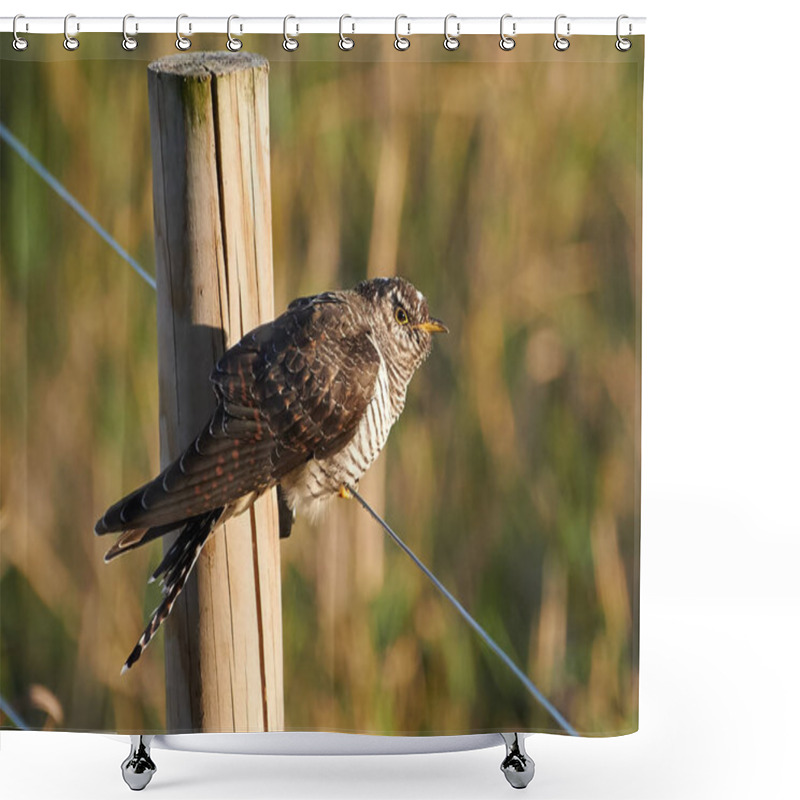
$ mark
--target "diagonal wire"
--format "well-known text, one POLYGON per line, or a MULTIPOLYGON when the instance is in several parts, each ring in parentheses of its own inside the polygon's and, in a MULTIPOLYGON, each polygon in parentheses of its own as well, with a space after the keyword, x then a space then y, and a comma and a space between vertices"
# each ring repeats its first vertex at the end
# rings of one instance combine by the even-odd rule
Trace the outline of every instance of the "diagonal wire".
MULTIPOLYGON (((8 129, 4 124, 0 121, 0 138, 10 147, 92 228, 109 244, 121 258, 125 261, 155 290, 156 286, 155 279, 134 259, 119 245, 116 241, 94 218, 77 199, 72 196, 68 191, 44 166, 8 129)), ((0 709, 12 722, 19 730, 30 730, 29 727, 4 698, 0 694, 0 709)))
MULTIPOLYGON (((362 506, 381 526, 431 581, 491 649, 521 681, 525 687, 562 727, 571 736, 579 735, 563 716, 469 613, 391 528, 351 486, 347 488, 362 506)), ((155 290, 156 286, 154 278, 119 245, 116 241, 66 189, 27 149, 0 121, 0 137, 88 224, 155 290)), ((26 730, 29 728, 0 695, 0 708, 18 728, 26 730)))
POLYGON ((522 671, 459 602, 390 527, 351 486, 346 486, 349 491, 372 517, 401 548, 449 601, 496 655, 503 661, 534 697, 550 714, 569 735, 574 736, 580 735, 522 671))
POLYGON ((8 703, 2 695, 0 695, 0 709, 12 722, 19 730, 30 730, 29 727, 8 703))
POLYGON ((27 149, 8 129, 4 124, 0 121, 0 138, 8 144, 63 200, 113 248, 118 255, 122 258, 155 290, 156 286, 155 279, 134 259, 119 245, 116 241, 94 218, 41 163, 27 149))

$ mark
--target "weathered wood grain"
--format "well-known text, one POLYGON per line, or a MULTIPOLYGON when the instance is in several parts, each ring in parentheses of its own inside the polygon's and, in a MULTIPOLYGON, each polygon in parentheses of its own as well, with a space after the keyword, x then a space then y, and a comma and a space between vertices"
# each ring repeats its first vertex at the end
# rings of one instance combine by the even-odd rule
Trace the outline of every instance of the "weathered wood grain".
MULTIPOLYGON (((207 420, 215 404, 208 376, 215 361, 248 330, 274 317, 269 159, 268 63, 256 54, 198 53, 169 56, 151 64, 148 72, 152 147, 157 278, 161 459, 164 465, 178 455, 207 420)), ((283 696, 280 561, 276 499, 272 491, 247 512, 216 531, 202 553, 191 578, 166 627, 167 723, 170 731, 258 731, 283 729, 283 696)))

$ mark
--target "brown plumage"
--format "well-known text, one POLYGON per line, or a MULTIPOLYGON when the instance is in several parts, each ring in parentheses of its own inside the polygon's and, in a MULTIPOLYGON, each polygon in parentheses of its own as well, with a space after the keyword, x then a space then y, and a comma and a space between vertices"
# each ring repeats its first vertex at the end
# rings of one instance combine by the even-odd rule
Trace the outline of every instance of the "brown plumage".
POLYGON ((223 355, 210 376, 218 402, 212 418, 182 455, 149 482, 111 506, 95 526, 96 534, 122 533, 105 555, 106 561, 172 531, 182 531, 150 580, 161 577, 164 597, 126 663, 123 672, 135 662, 173 606, 205 542, 219 524, 248 508, 263 491, 278 485, 281 505, 281 536, 288 535, 295 511, 312 510, 347 485, 355 485, 378 454, 404 405, 407 386, 414 372, 430 352, 432 333, 447 330, 429 315, 426 299, 406 280, 394 278, 365 281, 350 291, 328 292, 294 301, 279 318, 252 331, 223 355))

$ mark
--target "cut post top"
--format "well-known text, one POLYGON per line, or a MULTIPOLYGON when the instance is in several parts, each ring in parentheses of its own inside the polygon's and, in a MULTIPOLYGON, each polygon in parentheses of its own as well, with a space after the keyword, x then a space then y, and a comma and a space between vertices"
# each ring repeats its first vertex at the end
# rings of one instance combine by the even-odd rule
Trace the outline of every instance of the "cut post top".
POLYGON ((172 74, 186 77, 199 78, 225 75, 242 70, 257 68, 269 69, 269 62, 264 56, 253 53, 231 53, 224 51, 204 51, 192 53, 178 53, 167 56, 150 63, 148 68, 151 72, 172 74))

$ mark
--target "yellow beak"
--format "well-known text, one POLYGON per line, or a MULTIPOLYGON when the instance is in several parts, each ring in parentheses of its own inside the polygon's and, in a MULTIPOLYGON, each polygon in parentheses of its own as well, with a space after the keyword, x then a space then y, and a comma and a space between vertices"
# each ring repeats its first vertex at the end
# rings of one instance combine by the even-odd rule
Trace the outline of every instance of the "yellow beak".
POLYGON ((431 318, 426 322, 420 323, 413 326, 416 329, 424 330, 429 333, 448 333, 449 331, 447 327, 439 319, 431 318))

